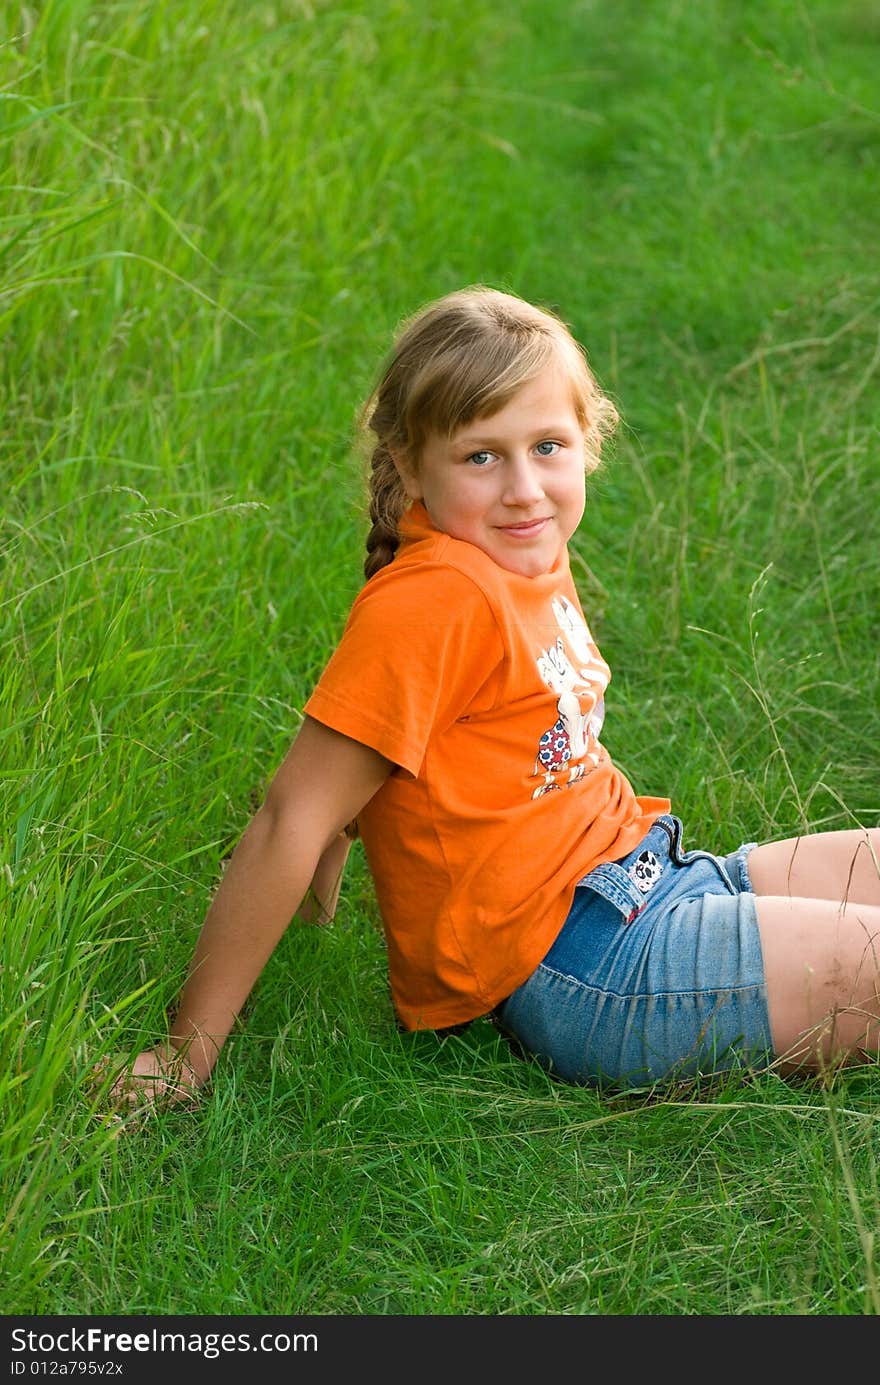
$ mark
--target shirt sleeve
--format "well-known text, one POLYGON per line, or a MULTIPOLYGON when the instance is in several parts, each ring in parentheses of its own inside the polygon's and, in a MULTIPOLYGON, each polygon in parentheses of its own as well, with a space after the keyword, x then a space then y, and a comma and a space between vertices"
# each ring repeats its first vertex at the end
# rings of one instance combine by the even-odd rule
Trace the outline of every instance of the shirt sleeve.
POLYGON ((306 715, 372 748, 415 777, 419 773, 430 736, 469 713, 482 692, 484 703, 503 659, 503 642, 486 595, 470 577, 446 565, 426 563, 413 567, 391 564, 368 582, 355 601, 341 639, 305 708, 306 715))

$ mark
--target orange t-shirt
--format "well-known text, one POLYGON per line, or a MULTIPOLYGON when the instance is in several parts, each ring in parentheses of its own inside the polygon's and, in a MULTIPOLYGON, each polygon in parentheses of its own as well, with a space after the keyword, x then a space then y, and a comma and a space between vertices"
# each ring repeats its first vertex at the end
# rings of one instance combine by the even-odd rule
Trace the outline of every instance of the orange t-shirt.
POLYGON ((609 673, 583 620, 565 552, 550 573, 528 578, 502 569, 478 548, 434 529, 423 506, 415 503, 401 524, 402 542, 394 561, 368 581, 353 604, 342 638, 305 709, 310 717, 378 751, 397 766, 358 819, 384 925, 393 1004, 407 1029, 447 1027, 485 1014, 527 978, 545 955, 566 919, 577 881, 597 864, 618 858, 637 845, 669 800, 637 797, 599 742, 609 673))

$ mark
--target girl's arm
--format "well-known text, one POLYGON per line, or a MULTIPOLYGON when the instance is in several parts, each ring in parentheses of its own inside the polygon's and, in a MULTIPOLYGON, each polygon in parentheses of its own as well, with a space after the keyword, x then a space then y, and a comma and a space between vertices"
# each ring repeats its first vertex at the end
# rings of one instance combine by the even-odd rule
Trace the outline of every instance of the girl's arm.
POLYGON ((205 918, 168 1041, 138 1057, 131 1073, 118 1078, 112 1093, 127 1100, 185 1096, 208 1079, 224 1043, 255 982, 314 881, 316 888, 322 888, 322 871, 328 875, 338 863, 337 884, 322 903, 332 911, 345 853, 339 843, 340 834, 384 782, 394 765, 373 750, 306 717, 294 744, 272 781, 267 796, 238 843, 205 918))

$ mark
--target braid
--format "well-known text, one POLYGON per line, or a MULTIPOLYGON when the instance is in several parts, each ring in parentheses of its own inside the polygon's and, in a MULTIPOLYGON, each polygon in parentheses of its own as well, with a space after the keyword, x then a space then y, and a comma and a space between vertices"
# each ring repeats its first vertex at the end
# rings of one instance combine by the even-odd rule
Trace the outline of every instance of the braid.
POLYGON ((405 490, 386 445, 380 441, 373 450, 369 483, 369 512, 372 523, 366 542, 367 555, 364 565, 365 577, 369 579, 393 560, 400 542, 399 522, 407 503, 405 490))

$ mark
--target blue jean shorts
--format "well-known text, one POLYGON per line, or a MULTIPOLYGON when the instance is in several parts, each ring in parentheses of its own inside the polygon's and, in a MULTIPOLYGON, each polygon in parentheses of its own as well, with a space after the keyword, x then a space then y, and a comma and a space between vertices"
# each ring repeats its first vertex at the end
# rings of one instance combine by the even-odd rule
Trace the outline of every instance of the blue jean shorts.
POLYGON ((578 883, 572 907, 558 937, 536 971, 494 1011, 499 1029, 559 1078, 579 1084, 638 1086, 742 1067, 765 1067, 773 1056, 757 913, 746 864, 750 843, 728 856, 681 850, 682 825, 674 815, 658 817, 641 844, 619 861, 598 866, 578 883))

